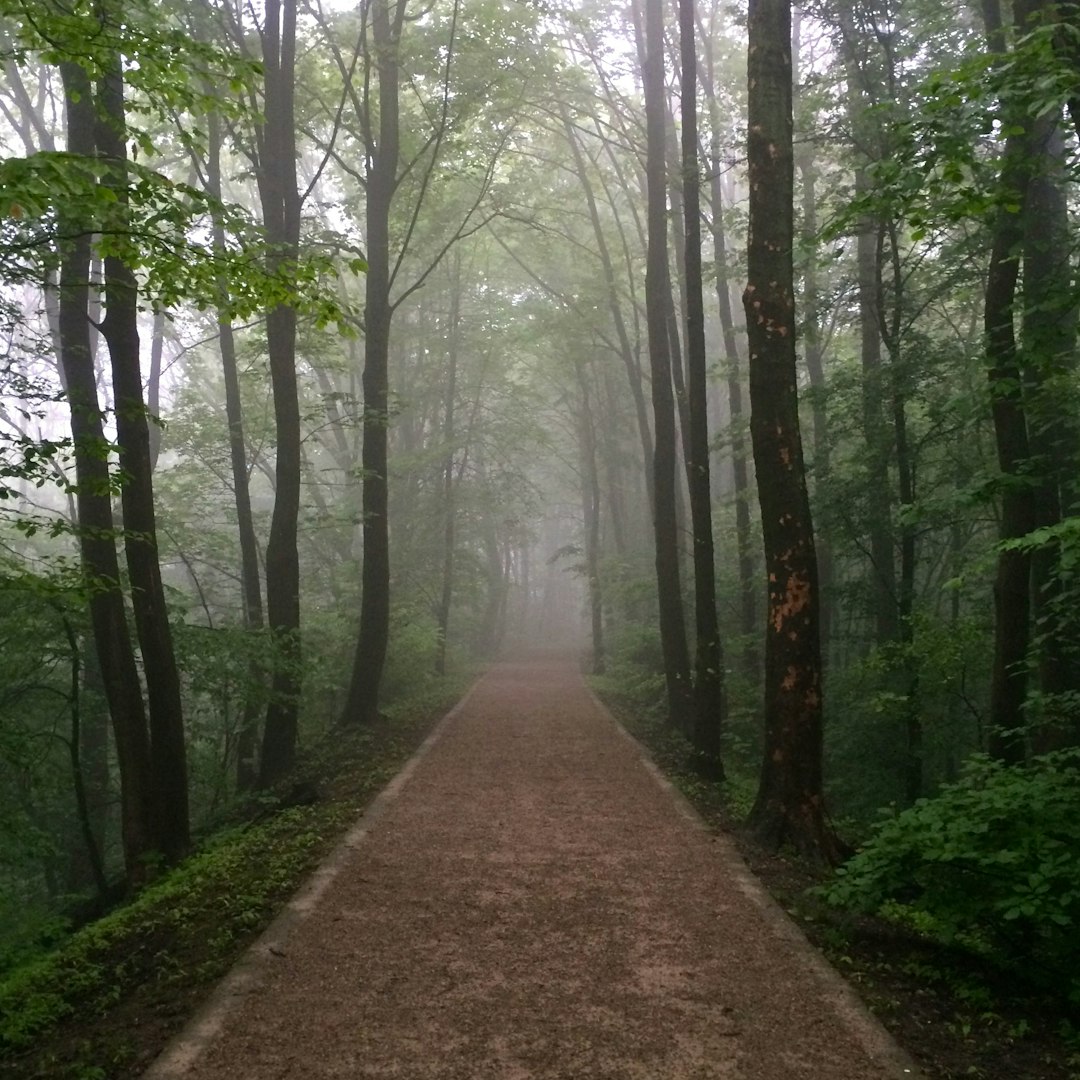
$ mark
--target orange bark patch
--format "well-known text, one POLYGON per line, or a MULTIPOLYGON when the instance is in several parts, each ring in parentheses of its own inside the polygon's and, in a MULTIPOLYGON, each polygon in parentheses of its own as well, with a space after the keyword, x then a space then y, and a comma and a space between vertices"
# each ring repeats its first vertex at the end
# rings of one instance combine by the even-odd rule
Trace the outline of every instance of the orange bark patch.
POLYGON ((792 573, 788 578, 784 600, 774 608, 772 616, 773 628, 778 634, 786 621, 804 610, 810 602, 811 592, 809 581, 792 573))

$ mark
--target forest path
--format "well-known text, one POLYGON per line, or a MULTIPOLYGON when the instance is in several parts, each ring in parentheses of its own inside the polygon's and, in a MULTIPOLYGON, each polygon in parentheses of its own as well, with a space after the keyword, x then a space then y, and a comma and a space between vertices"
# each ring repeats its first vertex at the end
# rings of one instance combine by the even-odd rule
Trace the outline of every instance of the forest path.
POLYGON ((339 853, 309 914, 270 931, 147 1076, 232 1080, 304 1080, 382 1078, 461 1080, 685 1080, 872 1080, 913 1075, 891 1041, 762 893, 724 837, 711 836, 643 761, 640 751, 590 695, 570 657, 543 656, 493 667, 435 735, 339 853))

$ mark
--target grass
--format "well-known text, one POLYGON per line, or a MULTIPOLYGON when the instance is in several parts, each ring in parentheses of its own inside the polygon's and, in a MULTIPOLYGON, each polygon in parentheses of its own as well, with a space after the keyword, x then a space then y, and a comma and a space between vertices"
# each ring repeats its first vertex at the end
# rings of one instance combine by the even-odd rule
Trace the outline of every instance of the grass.
POLYGON ((378 726, 334 735, 304 761, 303 778, 317 783, 321 797, 312 805, 282 810, 213 834, 195 855, 139 893, 132 901, 72 935, 56 950, 12 972, 0 982, 0 1070, 7 1080, 125 1080, 140 1073, 257 935, 268 924, 370 800, 419 746, 436 720, 464 692, 465 680, 459 678, 426 690, 394 706, 378 726))

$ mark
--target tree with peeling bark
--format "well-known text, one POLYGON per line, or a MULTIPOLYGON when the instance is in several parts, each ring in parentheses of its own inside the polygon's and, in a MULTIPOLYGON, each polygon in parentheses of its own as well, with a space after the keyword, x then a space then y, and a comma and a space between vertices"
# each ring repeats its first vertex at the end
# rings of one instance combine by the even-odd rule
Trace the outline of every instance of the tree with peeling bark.
POLYGON ((823 711, 817 566, 799 423, 795 344, 792 77, 790 0, 750 0, 748 30, 748 166, 750 187, 747 283, 744 294, 750 353, 751 434, 761 512, 768 594, 765 652, 765 744, 759 791, 749 818, 758 839, 775 848, 787 843, 806 856, 825 863, 839 862, 841 847, 825 816, 822 776, 822 725, 823 711))

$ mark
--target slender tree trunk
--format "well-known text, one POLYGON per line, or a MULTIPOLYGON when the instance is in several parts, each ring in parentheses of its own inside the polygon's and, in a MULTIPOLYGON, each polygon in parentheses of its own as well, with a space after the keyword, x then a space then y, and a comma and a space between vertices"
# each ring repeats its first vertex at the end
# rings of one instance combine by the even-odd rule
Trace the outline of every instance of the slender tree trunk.
MULTIPOLYGON (((297 537, 301 484, 301 433, 296 366, 296 309, 289 303, 279 303, 266 314, 266 331, 274 406, 276 442, 274 507, 266 553, 266 613, 273 644, 271 696, 265 719, 259 779, 260 786, 270 786, 287 773, 295 760, 302 675, 300 615, 300 577, 297 537)), ((297 0, 267 0, 262 35, 266 116, 262 133, 258 179, 269 251, 267 260, 270 273, 288 276, 298 253, 301 208, 296 175, 297 155, 294 116, 297 0)))
MULTIPOLYGON (((242 595, 245 627, 254 633, 263 631, 264 620, 257 538, 251 504, 248 466, 235 338, 232 323, 227 311, 228 285, 223 278, 218 285, 220 300, 217 316, 219 349, 222 365, 232 481, 240 550, 242 595)), ((248 672, 252 688, 241 708, 241 725, 237 737, 236 760, 237 789, 244 792, 254 787, 258 778, 258 742, 259 696, 254 690, 264 677, 262 665, 254 659, 248 672)), ((213 111, 208 118, 208 149, 206 165, 207 190, 211 197, 221 202, 222 194, 220 155, 223 141, 220 115, 213 111)), ((215 251, 224 252, 226 246, 223 223, 215 215, 213 237, 215 251)))
POLYGON ((83 744, 81 700, 82 679, 81 672, 81 654, 77 635, 66 615, 60 615, 69 648, 70 662, 69 712, 70 722, 68 741, 69 758, 71 766, 76 815, 90 874, 98 896, 104 900, 109 891, 102 858, 100 838, 95 829, 95 816, 89 800, 81 756, 83 744))
MULTIPOLYGON (((1022 353, 1032 477, 1035 527, 1052 529, 1074 510, 1079 462, 1077 425, 1076 362, 1077 305, 1072 283, 1070 226, 1064 185, 1065 145, 1056 113, 1048 113, 1031 126, 1029 160, 1032 172, 1024 221, 1022 353)), ((1033 748, 1040 753, 1076 744, 1080 736, 1073 698, 1080 688, 1080 623, 1065 583, 1070 571, 1062 566, 1062 544, 1053 541, 1034 550, 1031 555, 1033 628, 1037 644, 1038 710, 1029 718, 1033 748)))
POLYGON ((580 145, 564 108, 562 116, 564 129, 585 198, 604 277, 607 300, 629 386, 634 403, 638 434, 642 449, 647 496, 650 509, 654 503, 652 466, 653 456, 653 439, 649 424, 641 373, 629 336, 616 283, 614 267, 600 219, 591 181, 580 145))
MULTIPOLYGON (((1026 536, 1035 526, 1033 493, 1024 476, 1030 456, 1026 418, 1021 393, 1022 382, 1013 320, 1020 265, 1016 255, 1023 241, 1023 216, 1002 206, 997 213, 986 283, 984 318, 987 362, 998 464, 1002 477, 1000 538, 1005 541, 1026 536)), ((994 586, 995 635, 991 682, 989 751, 996 757, 1012 763, 1024 757, 1024 710, 1028 686, 1027 662, 1030 639, 1030 556, 1025 550, 1000 550, 994 586)), ((999 189, 1026 205, 1028 184, 1027 138, 1013 135, 1006 141, 999 189)))
POLYGON ((388 646, 390 606, 390 562, 388 508, 388 396, 389 340, 391 318, 389 216, 396 185, 399 150, 399 72, 398 49, 402 15, 401 0, 372 0, 371 25, 378 79, 378 137, 368 178, 366 208, 368 271, 366 278, 364 395, 363 468, 363 558, 360 626, 345 714, 346 722, 370 724, 378 718, 379 689, 388 646))
MULTIPOLYGON (((866 453, 868 513, 866 523, 870 541, 872 613, 877 644, 894 642, 898 636, 897 595, 892 517, 892 498, 889 471, 889 427, 885 421, 884 407, 886 399, 883 371, 878 296, 878 221, 865 214, 858 222, 857 251, 860 344, 862 371, 862 422, 866 453)), ((866 197, 870 188, 865 165, 860 165, 856 171, 855 185, 856 197, 866 197)))
POLYGON ((601 675, 605 669, 605 655, 603 631, 603 597, 600 570, 600 542, 601 492, 598 467, 594 410, 591 405, 589 380, 584 363, 579 361, 576 366, 581 399, 578 419, 581 463, 581 487, 583 522, 585 538, 585 564, 588 586, 592 648, 592 673, 601 675))
MULTIPOLYGON (((138 326, 138 297, 136 277, 123 258, 108 254, 104 260, 105 316, 100 328, 110 356, 120 462, 125 474, 121 495, 124 523, 125 549, 134 615, 148 697, 152 784, 154 844, 169 864, 180 860, 190 843, 185 737, 180 683, 158 556, 149 427, 143 394, 138 326)), ((126 159, 124 85, 120 54, 111 55, 98 87, 96 138, 98 150, 108 167, 103 184, 114 191, 123 229, 126 225, 128 173, 126 159)))
POLYGON ((748 279, 744 297, 750 348, 751 431, 761 512, 769 590, 765 661, 765 745, 760 787, 749 821, 758 838, 774 847, 788 841, 804 855, 826 862, 839 861, 841 847, 825 820, 822 779, 822 702, 817 567, 799 428, 795 352, 791 27, 790 0, 750 0, 748 30, 748 161, 750 181, 748 279))
POLYGON ((697 64, 693 0, 679 0, 681 79, 681 163, 684 221, 687 381, 689 430, 685 441, 692 527, 695 592, 694 741, 701 770, 711 778, 722 779, 721 738, 726 709, 722 648, 717 617, 709 451, 707 369, 702 274, 700 188, 697 112, 697 64))
MULTIPOLYGON (((58 310, 61 361, 70 409, 75 459, 80 556, 88 595, 93 635, 113 728, 120 779, 121 829, 126 874, 134 883, 146 875, 145 855, 152 849, 150 748, 143 697, 125 613, 116 548, 109 472, 102 414, 99 404, 88 314, 90 299, 91 237, 85 221, 61 219, 62 242, 58 310)), ((91 85, 84 68, 74 63, 61 63, 67 113, 67 151, 89 159, 94 156, 95 107, 91 85)))
POLYGON ((443 439, 446 448, 442 471, 443 493, 443 538, 442 578, 437 617, 438 635, 436 649, 435 670, 438 675, 445 675, 447 638, 453 593, 455 533, 455 413, 460 324, 461 280, 461 260, 459 252, 455 252, 452 269, 447 351, 447 369, 443 429, 443 439))
MULTIPOLYGON (((811 389, 812 449, 812 472, 815 494, 819 504, 829 479, 831 468, 831 441, 829 431, 826 382, 820 320, 820 283, 818 269, 817 171, 814 141, 804 132, 800 145, 796 150, 796 165, 801 179, 802 239, 805 255, 802 270, 802 341, 805 363, 811 389)), ((830 660, 834 579, 835 574, 829 533, 819 525, 816 541, 820 596, 820 629, 823 665, 828 668, 830 660)), ((793 66, 797 69, 801 40, 800 21, 796 21, 793 36, 793 66)), ((799 77, 793 77, 794 90, 798 93, 799 77)))
POLYGON ((667 252, 667 190, 665 160, 664 37, 662 0, 645 0, 645 62, 642 74, 645 92, 647 137, 648 246, 646 276, 646 302, 655 436, 654 459, 654 530, 660 630, 670 723, 689 730, 693 716, 693 694, 681 594, 675 497, 677 448, 668 315, 671 299, 667 252))

